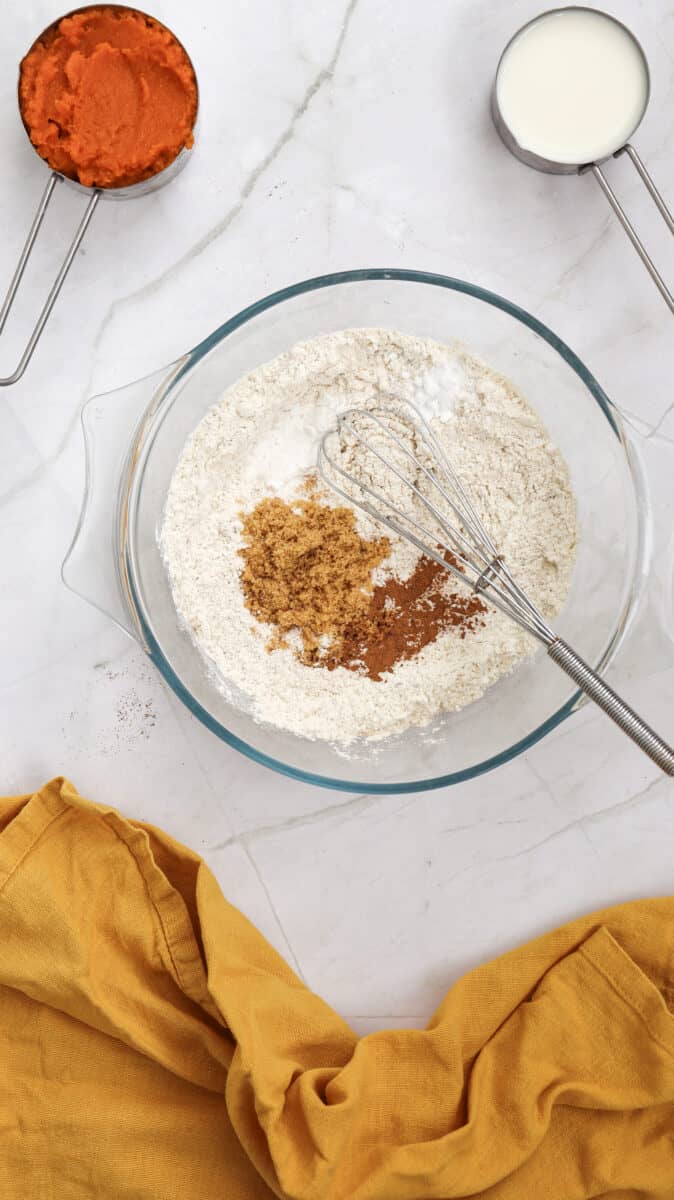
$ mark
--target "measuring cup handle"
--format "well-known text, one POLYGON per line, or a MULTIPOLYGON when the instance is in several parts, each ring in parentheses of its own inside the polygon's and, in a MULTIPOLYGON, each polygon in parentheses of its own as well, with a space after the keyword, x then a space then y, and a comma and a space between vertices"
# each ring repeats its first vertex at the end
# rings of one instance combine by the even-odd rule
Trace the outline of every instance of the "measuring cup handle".
MULTIPOLYGON (((92 217, 101 194, 97 188, 92 194, 62 264, 41 311, 17 366, 12 374, 0 379, 0 386, 11 386, 22 377, 30 361, 60 292, 66 277, 92 217)), ((52 172, 37 208, 35 215, 0 312, 0 335, 3 330, 27 265, 57 183, 63 181, 63 176, 56 172, 52 172)))
POLYGON ((625 154, 629 157, 657 207, 667 226, 670 233, 674 234, 674 217, 637 151, 631 144, 629 142, 613 155, 617 158, 625 154))
MULTIPOLYGON (((591 170, 629 238, 664 299, 670 310, 674 313, 674 297, 655 265, 602 169, 597 163, 591 163, 583 171, 591 170)), ((628 143, 615 153, 614 158, 627 154, 664 220, 670 232, 674 234, 674 218, 641 158, 633 146, 628 143)))

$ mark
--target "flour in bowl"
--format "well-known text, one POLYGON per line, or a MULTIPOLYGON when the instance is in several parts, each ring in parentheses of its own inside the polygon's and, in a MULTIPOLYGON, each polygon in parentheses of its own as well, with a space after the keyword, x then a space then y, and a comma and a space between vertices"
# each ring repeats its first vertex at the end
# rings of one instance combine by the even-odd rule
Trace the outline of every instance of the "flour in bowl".
MULTIPOLYGON (((379 738, 430 722, 439 713, 464 708, 537 648, 534 640, 506 616, 487 605, 477 620, 439 624, 432 640, 373 679, 357 660, 348 669, 330 653, 330 637, 319 639, 311 665, 302 657, 300 631, 280 637, 277 628, 252 616, 242 586, 243 528, 262 501, 284 501, 288 512, 315 511, 315 502, 335 507, 345 502, 329 494, 307 501, 320 438, 346 407, 371 405, 383 396, 412 400, 421 409, 453 463, 493 539, 519 581, 549 620, 561 610, 569 589, 576 544, 575 504, 565 463, 538 417, 509 383, 461 349, 383 329, 344 330, 299 344, 234 384, 208 412, 187 441, 169 487, 160 539, 177 612, 227 695, 234 688, 245 694, 254 717, 303 736, 345 744, 360 738, 379 738)), ((390 534, 390 553, 372 572, 372 587, 384 597, 379 609, 385 615, 390 601, 381 590, 388 581, 399 595, 420 570, 419 551, 390 534)), ((354 527, 369 546, 386 531, 359 512, 354 527)), ((447 593, 443 610, 456 612, 462 598, 449 596, 461 588, 449 576, 438 583, 447 593)))

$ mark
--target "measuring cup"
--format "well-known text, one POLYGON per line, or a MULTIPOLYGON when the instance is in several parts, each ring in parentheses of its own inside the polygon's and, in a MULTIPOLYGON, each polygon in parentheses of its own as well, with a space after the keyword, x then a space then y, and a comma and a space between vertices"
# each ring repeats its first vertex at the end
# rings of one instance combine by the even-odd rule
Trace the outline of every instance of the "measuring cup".
MULTIPOLYGON (((0 386, 11 386, 22 377, 31 359, 100 199, 117 201, 140 198, 166 185, 182 170, 191 152, 184 147, 170 164, 152 176, 128 187, 87 187, 55 170, 51 171, 0 311, 0 335, 4 328, 56 186, 61 183, 88 198, 85 210, 16 368, 10 375, 0 378, 0 386)), ((32 43, 31 49, 66 17, 101 6, 94 5, 69 11, 49 24, 32 43)), ((125 9, 147 16, 142 10, 115 4, 114 9, 125 9)), ((19 110, 27 135, 27 130, 19 103, 19 110)), ((197 113, 198 109, 198 87, 197 83, 197 113)), ((40 155, 40 162, 47 165, 40 155)))
POLYGON ((627 154, 670 231, 674 234, 674 218, 638 153, 629 141, 644 117, 650 96, 650 72, 644 51, 632 31, 611 15, 590 7, 568 6, 541 13, 513 34, 499 61, 491 96, 491 109, 495 126, 506 147, 523 163, 540 171, 558 174, 593 174, 670 310, 674 313, 674 297, 651 258, 599 163, 627 154), (600 151, 583 160, 583 132, 578 133, 578 157, 574 153, 551 155, 546 149, 546 142, 553 142, 562 122, 569 124, 574 107, 582 103, 584 120, 605 132, 600 151), (528 109, 532 117, 529 130, 513 114, 528 109))

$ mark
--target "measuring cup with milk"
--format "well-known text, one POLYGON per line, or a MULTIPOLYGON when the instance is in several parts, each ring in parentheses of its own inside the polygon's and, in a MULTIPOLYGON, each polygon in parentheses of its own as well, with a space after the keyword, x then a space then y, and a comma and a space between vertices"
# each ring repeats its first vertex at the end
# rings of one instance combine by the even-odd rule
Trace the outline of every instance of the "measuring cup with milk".
POLYGON ((572 6, 551 10, 533 19, 513 36, 501 56, 492 93, 492 113, 496 127, 507 148, 524 163, 539 170, 560 174, 592 172, 669 307, 674 313, 674 299, 599 164, 624 153, 629 157, 670 230, 674 234, 674 218, 630 140, 645 114, 650 94, 650 73, 645 55, 635 36, 617 19, 596 9, 572 6))

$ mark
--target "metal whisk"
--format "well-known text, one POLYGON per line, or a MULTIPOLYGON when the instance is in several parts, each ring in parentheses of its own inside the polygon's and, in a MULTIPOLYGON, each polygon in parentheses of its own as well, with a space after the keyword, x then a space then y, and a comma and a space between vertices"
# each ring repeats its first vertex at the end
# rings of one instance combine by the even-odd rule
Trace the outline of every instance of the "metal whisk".
POLYGON ((425 419, 413 404, 398 399, 380 402, 371 409, 352 408, 339 415, 336 427, 324 434, 318 454, 318 471, 325 483, 350 503, 411 543, 453 575, 463 586, 484 597, 544 645, 550 658, 668 775, 674 775, 674 752, 548 624, 537 607, 518 585, 478 515, 468 493, 425 419), (410 509, 403 510, 386 491, 395 476, 410 492, 410 509), (362 469, 346 469, 340 459, 345 446, 362 447, 362 469))

